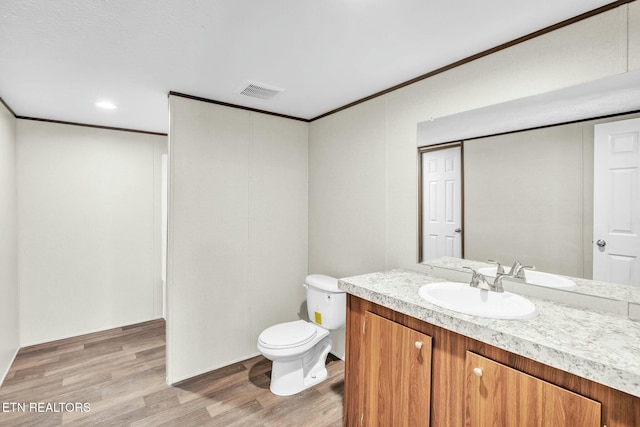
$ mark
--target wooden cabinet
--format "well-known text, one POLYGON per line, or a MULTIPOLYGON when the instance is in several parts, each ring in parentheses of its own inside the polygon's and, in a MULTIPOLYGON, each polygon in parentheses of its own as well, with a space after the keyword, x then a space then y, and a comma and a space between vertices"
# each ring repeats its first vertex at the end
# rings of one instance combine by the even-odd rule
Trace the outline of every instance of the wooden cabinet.
POLYGON ((640 427, 640 398, 628 394, 475 340, 350 295, 347 301, 347 327, 345 379, 344 422, 346 426, 383 426, 480 427, 544 426, 563 427, 640 427), (421 352, 416 352, 415 341, 423 342, 421 352), (474 373, 475 368, 482 369, 481 378, 474 373))
POLYGON ((429 426, 429 419, 431 380, 431 337, 367 311, 363 327, 365 391, 365 395, 361 425, 372 426, 429 426))
POLYGON ((474 427, 495 427, 499 426, 540 427, 571 426, 592 427, 600 427, 601 407, 600 403, 554 385, 471 352, 467 352, 465 373, 466 377, 465 394, 465 426, 474 427))

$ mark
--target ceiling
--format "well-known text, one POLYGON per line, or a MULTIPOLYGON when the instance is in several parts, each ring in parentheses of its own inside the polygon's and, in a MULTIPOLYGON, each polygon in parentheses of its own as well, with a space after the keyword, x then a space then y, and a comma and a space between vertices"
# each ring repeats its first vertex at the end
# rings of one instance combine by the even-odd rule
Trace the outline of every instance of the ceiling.
POLYGON ((269 0, 1 0, 0 5, 0 96, 19 116, 166 133, 169 125, 167 94, 172 91, 281 114, 310 119, 433 70, 612 2, 593 0, 269 0), (286 89, 270 100, 251 98, 237 92, 249 80, 286 89), (98 100, 110 100, 119 108, 107 111, 94 106, 98 100))

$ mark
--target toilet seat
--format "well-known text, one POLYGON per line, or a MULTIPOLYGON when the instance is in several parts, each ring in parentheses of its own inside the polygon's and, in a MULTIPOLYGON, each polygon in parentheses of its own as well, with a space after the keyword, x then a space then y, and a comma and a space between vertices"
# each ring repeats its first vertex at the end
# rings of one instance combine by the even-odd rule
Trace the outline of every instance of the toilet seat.
POLYGON ((317 327, 311 323, 301 320, 288 322, 277 324, 266 329, 260 334, 259 339, 260 344, 265 348, 278 349, 287 349, 302 346, 313 340, 317 334, 317 327))

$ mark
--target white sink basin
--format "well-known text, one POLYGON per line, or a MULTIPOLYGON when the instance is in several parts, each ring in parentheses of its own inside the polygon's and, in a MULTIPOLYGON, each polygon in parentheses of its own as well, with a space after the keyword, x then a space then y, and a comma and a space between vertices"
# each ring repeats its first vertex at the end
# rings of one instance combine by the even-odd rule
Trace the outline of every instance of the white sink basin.
POLYGON ((537 315, 537 310, 534 304, 524 297, 508 292, 501 293, 472 287, 468 284, 456 282, 437 282, 422 286, 419 290, 419 294, 422 298, 431 303, 447 309, 471 315, 483 317, 503 319, 531 319, 537 315))
MULTIPOLYGON (((567 290, 571 290, 576 288, 576 284, 572 280, 549 273, 542 272, 534 270, 524 270, 525 278, 525 282, 527 283, 545 287, 567 290)), ((482 274, 487 277, 495 277, 496 275, 497 267, 486 267, 478 269, 478 273, 482 274)), ((504 267, 505 274, 509 274, 511 267, 504 267)))

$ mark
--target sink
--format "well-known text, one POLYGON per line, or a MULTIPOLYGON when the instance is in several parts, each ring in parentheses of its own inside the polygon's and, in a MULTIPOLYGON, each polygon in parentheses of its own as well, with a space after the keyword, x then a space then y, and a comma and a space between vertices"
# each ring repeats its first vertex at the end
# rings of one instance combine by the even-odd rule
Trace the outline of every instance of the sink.
POLYGON ((426 301, 444 308, 466 314, 483 317, 503 319, 531 319, 537 315, 537 310, 534 304, 524 297, 508 292, 501 293, 472 287, 468 283, 452 282, 437 282, 424 285, 419 290, 419 295, 426 301))
MULTIPOLYGON (((525 282, 527 283, 545 287, 567 290, 571 290, 576 288, 575 282, 566 278, 549 273, 533 270, 524 270, 525 278, 525 282)), ((482 274, 487 277, 495 277, 496 275, 497 267, 486 267, 478 269, 478 273, 482 274)), ((504 267, 505 274, 509 274, 511 267, 504 267)))

